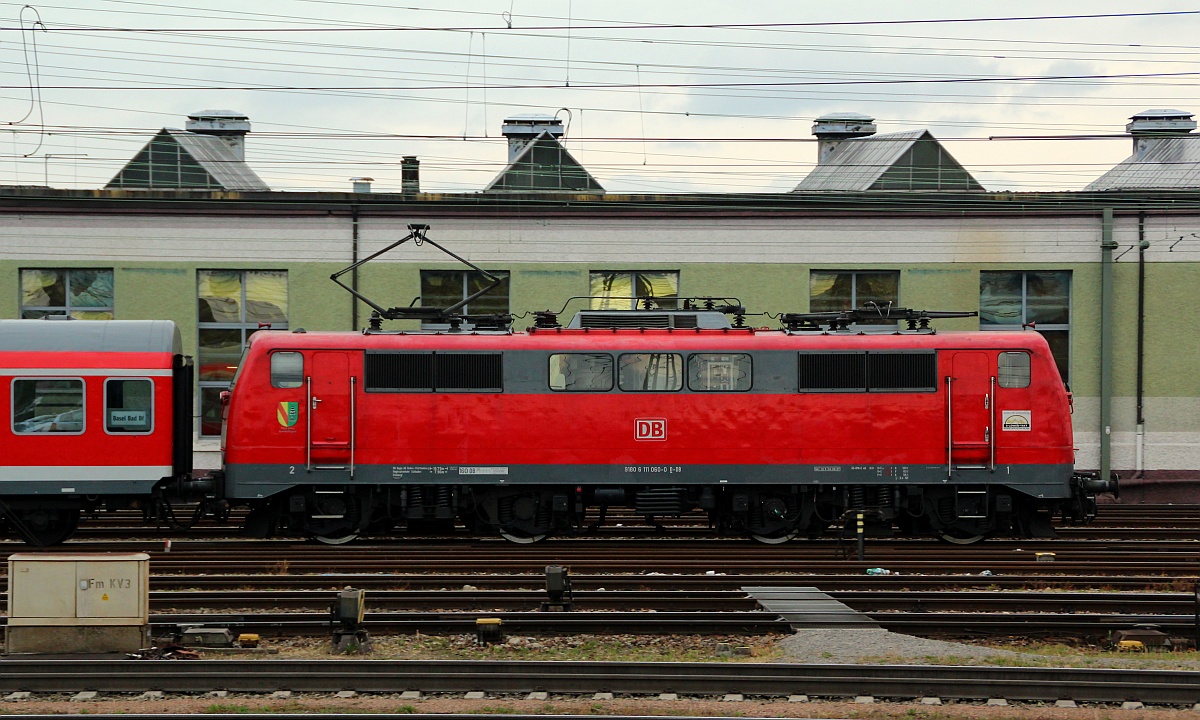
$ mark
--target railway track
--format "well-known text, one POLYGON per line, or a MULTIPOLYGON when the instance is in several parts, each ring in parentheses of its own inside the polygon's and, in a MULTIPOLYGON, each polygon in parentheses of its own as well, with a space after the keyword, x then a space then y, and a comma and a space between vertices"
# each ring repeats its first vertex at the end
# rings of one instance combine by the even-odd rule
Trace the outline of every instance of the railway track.
MULTIPOLYGON (((481 547, 475 544, 414 546, 403 551, 391 546, 362 546, 352 549, 287 545, 203 544, 198 548, 176 549, 172 552, 151 551, 151 567, 156 575, 320 576, 365 575, 411 576, 425 573, 447 576, 541 574, 547 565, 565 565, 576 575, 628 574, 711 575, 861 575, 874 566, 905 577, 958 575, 994 576, 1161 576, 1164 582, 1181 582, 1187 590, 1200 569, 1200 543, 1161 544, 1157 547, 1105 544, 1088 547, 1075 543, 1044 551, 1038 546, 1015 546, 957 552, 916 544, 879 546, 869 549, 866 560, 842 559, 834 545, 748 552, 746 546, 716 542, 700 543, 666 541, 608 546, 564 544, 537 548, 481 547), (1054 552, 1054 562, 1039 562, 1039 552, 1054 552)), ((148 550, 143 544, 109 544, 103 547, 86 546, 63 548, 67 551, 88 552, 148 550)))
MULTIPOLYGON (((1200 505, 1131 505, 1105 504, 1100 506, 1099 517, 1088 526, 1057 526, 1060 537, 1068 539, 1167 539, 1183 540, 1200 538, 1200 505)), ((92 541, 123 538, 188 538, 212 540, 238 538, 243 514, 237 512, 228 523, 219 524, 204 520, 187 531, 143 525, 139 512, 119 511, 84 520, 76 536, 78 540, 92 541)), ((669 536, 694 539, 714 537, 705 517, 699 514, 677 518, 659 518, 657 526, 647 525, 642 517, 618 512, 615 508, 607 517, 607 524, 588 537, 604 539, 658 537, 666 531, 669 536)), ((401 542, 428 541, 426 537, 402 535, 387 539, 401 542)), ((836 531, 830 531, 826 538, 836 537, 836 531)), ((180 518, 187 517, 189 512, 180 512, 180 518)), ((587 522, 595 522, 599 517, 592 517, 587 522)))
MULTIPOLYGON (((881 591, 910 590, 1032 589, 1051 591, 1083 590, 1171 592, 1191 588, 1194 578, 1177 578, 1148 575, 1124 576, 1068 575, 901 575, 873 576, 860 574, 687 574, 571 574, 572 585, 577 590, 686 590, 694 592, 736 590, 744 586, 767 586, 783 584, 814 586, 826 591, 845 590, 881 591)), ((536 589, 544 585, 543 574, 490 574, 327 573, 316 575, 241 574, 231 575, 151 575, 150 586, 153 590, 231 590, 241 588, 284 590, 318 589, 333 590, 348 586, 374 590, 460 590, 465 587, 490 590, 536 589)))
POLYGON ((1200 673, 1180 671, 1044 668, 758 664, 754 663, 631 663, 609 662, 293 660, 258 660, 155 662, 0 660, 0 690, 57 693, 86 691, 141 692, 150 688, 167 692, 268 692, 285 688, 297 692, 396 692, 520 694, 535 692, 578 695, 605 692, 633 695, 655 695, 669 692, 704 698, 732 694, 766 697, 805 696, 831 698, 864 696, 899 699, 933 697, 972 700, 999 698, 1018 701, 1137 702, 1188 707, 1200 701, 1200 673))
MULTIPOLYGON (((1198 607, 1197 598, 1191 593, 1043 592, 902 591, 832 591, 827 594, 858 612, 961 613, 1101 613, 1131 615, 1193 615, 1198 607)), ((574 591, 573 600, 577 610, 586 613, 599 611, 710 612, 749 612, 759 609, 755 599, 740 590, 695 591, 604 591, 574 591)), ((537 610, 546 597, 544 592, 524 590, 492 591, 438 591, 385 590, 369 592, 366 603, 371 611, 513 612, 537 610)), ((234 591, 155 591, 150 594, 150 608, 155 612, 194 610, 215 611, 288 610, 319 611, 327 608, 333 596, 329 591, 238 590, 234 591)), ((0 593, 0 602, 8 599, 0 593)))

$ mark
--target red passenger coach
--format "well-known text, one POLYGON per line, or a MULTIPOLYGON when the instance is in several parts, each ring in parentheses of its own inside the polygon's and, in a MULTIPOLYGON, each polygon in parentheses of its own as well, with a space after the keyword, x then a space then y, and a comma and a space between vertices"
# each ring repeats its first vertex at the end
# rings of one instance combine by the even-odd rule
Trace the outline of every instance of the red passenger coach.
POLYGON ((529 331, 259 332, 252 336, 226 408, 224 435, 224 496, 252 508, 248 529, 257 534, 304 533, 334 544, 370 532, 448 526, 457 519, 474 532, 494 532, 516 541, 534 541, 552 533, 579 532, 612 506, 650 518, 704 512, 717 531, 742 533, 769 544, 820 532, 862 512, 875 532, 926 533, 965 543, 991 535, 1050 536, 1053 516, 1084 523, 1095 515, 1095 493, 1114 489, 1107 481, 1075 473, 1069 397, 1044 339, 1034 331, 1009 333, 905 331, 879 333, 733 327, 719 311, 652 311, 582 312, 567 329, 552 322, 529 331))
POLYGON ((192 361, 182 354, 179 332, 170 321, 77 321, 61 318, 38 320, 0 320, 0 401, 11 413, 2 431, 4 452, 0 457, 0 511, 6 524, 31 543, 41 545, 58 543, 73 534, 82 512, 105 508, 142 507, 148 516, 163 510, 164 495, 180 486, 191 472, 192 361))

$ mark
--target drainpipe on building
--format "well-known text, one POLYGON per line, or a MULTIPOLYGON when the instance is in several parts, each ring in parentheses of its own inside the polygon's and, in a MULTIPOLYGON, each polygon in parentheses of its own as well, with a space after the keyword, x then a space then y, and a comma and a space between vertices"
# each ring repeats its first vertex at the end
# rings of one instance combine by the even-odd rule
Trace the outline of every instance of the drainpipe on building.
POLYGON ((1111 477, 1111 412, 1112 390, 1112 354, 1113 344, 1112 329, 1113 307, 1113 251, 1118 247, 1113 238, 1113 208, 1104 208, 1102 212, 1102 240, 1100 248, 1102 252, 1100 310, 1101 314, 1100 362, 1100 479, 1106 483, 1111 477))
POLYGON ((1139 479, 1144 476, 1144 449, 1145 421, 1143 409, 1144 348, 1145 302, 1145 252, 1151 244, 1145 238, 1145 212, 1138 214, 1138 293, 1136 383, 1136 454, 1135 463, 1136 475, 1139 479))
POLYGON ((354 203, 351 207, 352 233, 352 264, 355 266, 351 273, 351 287, 354 293, 351 298, 352 308, 352 330, 359 331, 359 303, 357 294, 359 286, 359 275, 357 265, 359 261, 359 205, 354 203))

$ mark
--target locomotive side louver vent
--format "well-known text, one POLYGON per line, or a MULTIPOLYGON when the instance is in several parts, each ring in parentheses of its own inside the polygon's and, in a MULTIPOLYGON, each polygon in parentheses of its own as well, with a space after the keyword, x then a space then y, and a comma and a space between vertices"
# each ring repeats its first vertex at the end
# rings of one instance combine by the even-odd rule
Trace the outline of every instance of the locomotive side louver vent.
POLYGON ((366 352, 364 363, 364 390, 378 392, 501 392, 503 385, 502 353, 432 353, 366 352))
POLYGON ((432 391, 434 387, 433 382, 433 353, 385 353, 367 352, 364 360, 365 391, 432 391))
POLYGON ((866 353, 799 353, 799 390, 803 392, 808 391, 831 392, 864 392, 866 388, 866 353))
POLYGON ((580 321, 581 326, 587 328, 671 328, 670 315, 658 313, 630 313, 625 315, 611 314, 588 314, 581 314, 580 321))
POLYGON ((641 515, 658 516, 679 516, 691 509, 687 500, 686 491, 682 488, 658 488, 639 492, 635 495, 634 512, 641 515))
POLYGON ((502 388, 502 353, 437 353, 435 357, 435 381, 437 390, 480 391, 500 392, 502 388))
POLYGON ((937 390, 936 373, 936 354, 932 352, 805 352, 798 355, 798 389, 802 392, 931 392, 937 390))
POLYGON ((671 311, 667 312, 639 310, 628 311, 608 310, 582 310, 576 314, 569 324, 567 328, 615 329, 727 329, 732 327, 728 317, 718 310, 671 311))
POLYGON ((937 390, 936 373, 936 355, 932 353, 903 353, 873 352, 868 355, 868 387, 870 391, 933 391, 937 390))

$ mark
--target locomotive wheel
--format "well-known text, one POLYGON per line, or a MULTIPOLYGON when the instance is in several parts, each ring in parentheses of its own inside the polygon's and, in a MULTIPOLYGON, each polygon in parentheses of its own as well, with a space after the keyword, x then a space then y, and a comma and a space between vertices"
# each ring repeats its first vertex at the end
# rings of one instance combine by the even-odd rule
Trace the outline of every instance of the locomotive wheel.
POLYGON ((756 542, 762 542, 763 545, 781 545, 796 538, 796 536, 800 534, 799 530, 784 530, 784 532, 776 533, 771 533, 767 535, 762 535, 755 533, 750 533, 750 539, 756 542))
POLYGON ((788 532, 776 533, 766 535, 750 533, 749 537, 757 542, 768 545, 774 545, 786 543, 797 537, 799 531, 786 531, 788 532))
POLYGON ((939 538, 945 542, 957 545, 969 545, 981 542, 987 537, 983 534, 971 534, 970 532, 952 528, 948 528, 938 532, 939 538))
POLYGON ((351 542, 359 537, 359 532, 353 532, 343 535, 332 534, 328 535, 313 535, 312 538, 318 542, 328 545, 342 545, 351 542))
POLYGON ((518 532, 501 530, 499 533, 501 537, 510 542, 518 544, 531 544, 539 542, 545 539, 549 533, 533 534, 531 535, 518 532))
POLYGON ((28 544, 41 547, 60 544, 71 536, 78 527, 80 513, 76 508, 67 510, 21 510, 11 524, 28 544))

